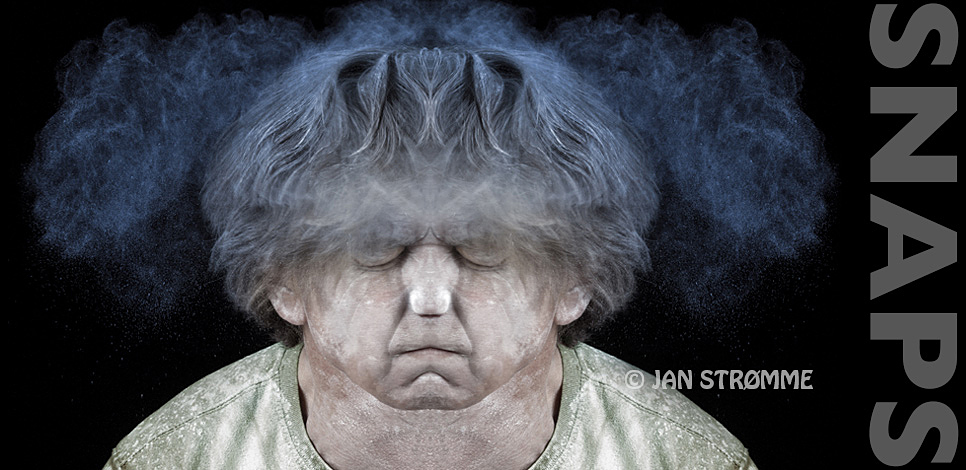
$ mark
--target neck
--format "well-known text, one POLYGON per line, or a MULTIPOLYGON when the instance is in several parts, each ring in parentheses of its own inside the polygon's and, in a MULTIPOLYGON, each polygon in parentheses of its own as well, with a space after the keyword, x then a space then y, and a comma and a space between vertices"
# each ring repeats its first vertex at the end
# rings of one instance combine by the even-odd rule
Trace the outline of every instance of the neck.
POLYGON ((458 410, 400 410, 384 404, 348 379, 345 374, 327 364, 317 364, 303 352, 299 362, 298 380, 307 433, 317 451, 331 467, 338 469, 373 468, 421 468, 428 469, 527 468, 541 455, 553 433, 562 382, 562 361, 556 346, 552 345, 536 360, 513 376, 511 380, 472 406, 458 410))

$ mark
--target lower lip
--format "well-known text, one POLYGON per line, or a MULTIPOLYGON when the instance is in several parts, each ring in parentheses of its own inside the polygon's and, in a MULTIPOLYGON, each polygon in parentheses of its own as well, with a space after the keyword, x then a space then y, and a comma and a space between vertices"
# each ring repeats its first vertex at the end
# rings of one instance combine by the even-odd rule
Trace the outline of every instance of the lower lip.
POLYGON ((457 353, 450 351, 441 349, 433 348, 424 348, 420 349, 409 351, 402 354, 413 357, 425 358, 442 357, 453 355, 456 355, 457 353))

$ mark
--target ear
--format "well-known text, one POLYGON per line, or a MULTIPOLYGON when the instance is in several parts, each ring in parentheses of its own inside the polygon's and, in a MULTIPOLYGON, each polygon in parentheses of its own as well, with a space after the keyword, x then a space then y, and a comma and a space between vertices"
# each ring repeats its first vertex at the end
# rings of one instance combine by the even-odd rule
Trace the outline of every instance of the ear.
POLYGON ((306 317, 304 303, 297 294, 286 287, 281 287, 274 290, 270 296, 270 300, 275 310, 284 320, 293 325, 300 326, 306 322, 306 317))
POLYGON ((555 308, 555 323, 559 326, 567 325, 578 319, 584 312, 591 298, 587 293, 586 289, 582 287, 575 287, 558 298, 555 308))

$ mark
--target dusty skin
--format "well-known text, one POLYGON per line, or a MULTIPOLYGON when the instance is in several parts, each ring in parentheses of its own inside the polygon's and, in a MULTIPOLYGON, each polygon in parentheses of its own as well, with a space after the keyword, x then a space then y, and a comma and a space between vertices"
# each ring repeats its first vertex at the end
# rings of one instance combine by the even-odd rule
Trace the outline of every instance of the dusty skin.
POLYGON ((547 295, 545 284, 497 257, 462 251, 439 240, 430 229, 416 244, 387 251, 386 255, 359 263, 336 276, 324 276, 317 291, 284 287, 275 292, 272 303, 284 319, 303 328, 305 345, 299 359, 298 380, 307 432, 318 452, 333 468, 526 468, 538 458, 552 436, 563 375, 561 357, 556 345, 558 327, 578 319, 589 301, 582 289, 573 288, 562 295, 547 295))

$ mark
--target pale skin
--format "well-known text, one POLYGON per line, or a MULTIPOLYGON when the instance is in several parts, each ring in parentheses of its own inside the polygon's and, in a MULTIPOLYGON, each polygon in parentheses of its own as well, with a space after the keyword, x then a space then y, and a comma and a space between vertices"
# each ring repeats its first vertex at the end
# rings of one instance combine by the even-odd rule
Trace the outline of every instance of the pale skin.
POLYGON ((562 361, 557 346, 557 329, 579 318, 590 299, 579 286, 549 291, 547 282, 492 253, 482 253, 444 243, 429 229, 418 242, 354 264, 336 276, 324 276, 315 289, 281 287, 271 296, 274 307, 285 320, 303 329, 304 345, 298 365, 298 380, 307 434, 322 458, 335 469, 390 468, 438 469, 527 468, 541 455, 553 433, 563 376, 562 361))

